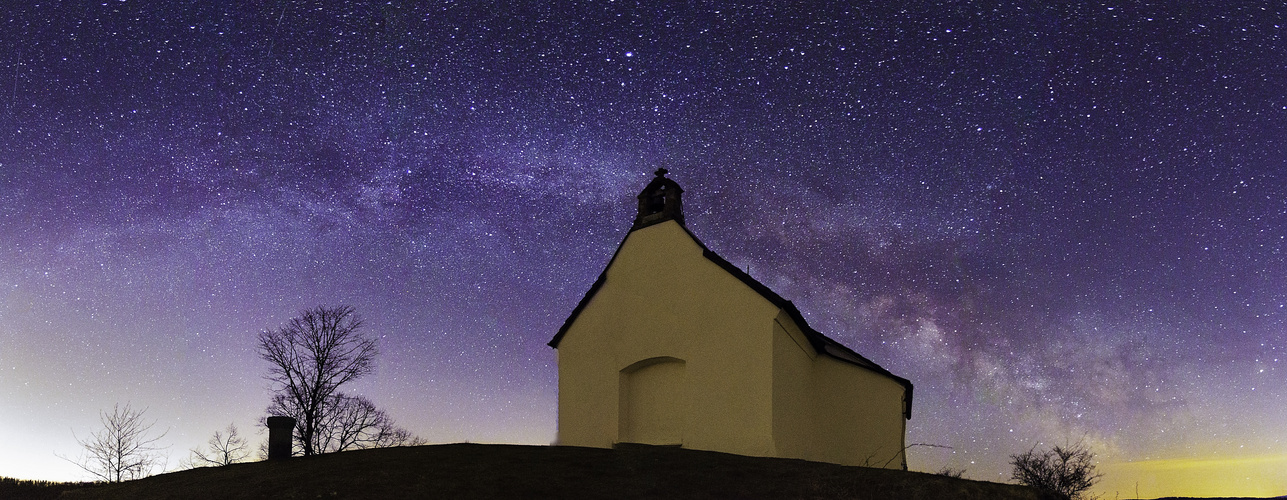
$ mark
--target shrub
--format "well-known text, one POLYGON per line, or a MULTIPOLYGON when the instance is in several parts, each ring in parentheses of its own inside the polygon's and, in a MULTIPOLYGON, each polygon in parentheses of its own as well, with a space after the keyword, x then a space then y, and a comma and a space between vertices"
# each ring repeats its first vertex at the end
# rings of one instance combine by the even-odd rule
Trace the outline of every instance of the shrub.
POLYGON ((965 472, 965 469, 957 469, 945 466, 933 474, 952 478, 962 478, 965 472))
POLYGON ((1070 446, 1056 446, 1047 451, 1037 452, 1035 447, 1022 454, 1010 456, 1013 467, 1012 478, 1020 483, 1041 491, 1053 494, 1060 498, 1072 500, 1087 500, 1093 498, 1085 495, 1086 490, 1092 487, 1103 474, 1098 473, 1092 461, 1094 454, 1086 447, 1080 443, 1070 446))

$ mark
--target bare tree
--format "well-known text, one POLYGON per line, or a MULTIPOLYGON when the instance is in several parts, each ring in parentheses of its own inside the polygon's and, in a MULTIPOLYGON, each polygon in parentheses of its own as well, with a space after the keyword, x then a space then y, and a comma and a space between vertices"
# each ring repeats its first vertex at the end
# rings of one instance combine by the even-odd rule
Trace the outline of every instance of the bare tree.
POLYGON ((966 470, 963 468, 959 469, 953 468, 949 466, 945 466, 934 473, 936 475, 943 476, 951 478, 962 478, 966 470))
MULTIPOLYGON (((315 452, 321 454, 357 449, 403 446, 416 446, 425 444, 424 440, 396 424, 394 420, 364 396, 351 396, 337 392, 324 403, 316 436, 315 452)), ((268 413, 282 415, 295 415, 300 413, 290 405, 288 398, 276 397, 268 413)), ((301 441, 301 430, 298 423, 292 435, 297 441, 301 441)), ((266 457, 268 448, 264 447, 259 455, 266 457)))
POLYGON ((423 444, 421 440, 412 436, 409 431, 397 426, 392 419, 384 411, 377 408, 374 403, 361 396, 352 396, 336 393, 329 402, 330 408, 321 428, 322 438, 319 442, 324 452, 331 452, 355 449, 423 444))
POLYGON ((375 339, 362 332, 362 320, 349 305, 330 308, 320 306, 302 312, 281 328, 260 332, 258 350, 261 358, 271 363, 268 379, 276 384, 270 413, 293 416, 297 420, 295 435, 305 456, 328 452, 327 440, 331 439, 327 424, 336 418, 333 413, 343 401, 336 397, 341 386, 373 371, 377 348, 375 339))
POLYGON ((1094 455, 1085 445, 1080 443, 1068 446, 1055 446, 1049 451, 1037 452, 1035 447, 1022 454, 1010 456, 1013 467, 1012 478, 1020 483, 1055 495, 1060 498, 1074 500, 1094 498, 1086 495, 1086 491, 1094 485, 1102 476, 1092 462, 1094 455))
POLYGON ((245 461, 251 454, 249 443, 246 438, 242 437, 235 425, 230 423, 223 432, 218 431, 208 440, 206 449, 198 448, 191 449, 189 458, 180 465, 186 468, 191 468, 213 466, 222 466, 245 461))
POLYGON ((99 480, 110 482, 119 482, 147 477, 159 465, 164 465, 165 459, 160 453, 161 448, 156 444, 168 431, 156 436, 149 435, 156 421, 147 422, 143 416, 147 409, 135 410, 128 403, 124 406, 114 405, 113 413, 100 412, 100 418, 103 428, 84 439, 77 438, 77 442, 86 450, 78 461, 69 460, 99 480))

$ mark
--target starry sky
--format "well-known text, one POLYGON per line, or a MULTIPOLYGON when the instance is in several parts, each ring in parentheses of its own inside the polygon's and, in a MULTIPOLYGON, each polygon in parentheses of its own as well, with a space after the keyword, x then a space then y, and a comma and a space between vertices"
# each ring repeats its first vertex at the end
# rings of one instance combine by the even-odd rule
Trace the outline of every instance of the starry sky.
POLYGON ((662 165, 684 188, 687 225, 705 244, 798 306, 812 326, 917 384, 908 442, 951 446, 911 448, 911 469, 964 468, 971 479, 1008 480, 1008 456, 1038 446, 1082 441, 1097 453, 1106 495, 1248 495, 1287 495, 1287 20, 1287 8, 1272 2, 1098 2, 1058 6, 1005 2, 721 3, 533 2, 501 7, 480 2, 112 1, 18 3, 0 14, 0 454, 0 476, 82 480, 69 462, 103 410, 129 401, 165 429, 171 467, 229 422, 254 435, 268 401, 267 365, 254 354, 255 336, 311 306, 353 304, 381 345, 377 372, 353 386, 429 442, 549 443, 556 438, 556 355, 546 344, 605 265, 634 220, 634 196, 662 165))

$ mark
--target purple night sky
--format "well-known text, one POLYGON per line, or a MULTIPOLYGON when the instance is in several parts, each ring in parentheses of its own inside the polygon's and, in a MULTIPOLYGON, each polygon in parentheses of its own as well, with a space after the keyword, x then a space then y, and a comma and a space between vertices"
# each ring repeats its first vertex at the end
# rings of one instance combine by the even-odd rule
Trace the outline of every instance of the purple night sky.
MULTIPOLYGON (((550 443, 556 438, 556 355, 546 344, 604 266, 634 219, 634 197, 660 165, 684 187, 687 224, 708 246, 797 305, 811 325, 917 385, 907 442, 952 446, 911 450, 911 469, 966 468, 968 478, 1007 481, 1009 454, 1081 439, 1098 452, 1108 495, 1140 480, 1142 467, 1207 467, 1222 461, 1287 464, 1287 14, 1282 4, 1095 3, 1075 7, 1003 2, 843 5, 590 2, 490 7, 470 2, 109 2, 23 2, 0 13, 0 477, 84 479, 61 455, 77 455, 75 439, 96 428, 99 411, 128 401, 169 430, 170 466, 230 422, 253 435, 268 403, 267 365, 254 354, 256 335, 315 305, 353 304, 380 340, 379 371, 354 387, 430 442, 550 443)), ((1244 491, 1287 495, 1287 465, 1248 479, 1244 491)))

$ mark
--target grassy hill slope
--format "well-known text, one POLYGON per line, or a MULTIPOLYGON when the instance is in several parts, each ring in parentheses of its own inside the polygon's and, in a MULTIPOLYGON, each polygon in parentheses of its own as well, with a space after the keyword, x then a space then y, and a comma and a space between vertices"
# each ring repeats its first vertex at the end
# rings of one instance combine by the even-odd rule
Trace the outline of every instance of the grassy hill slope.
POLYGON ((851 467, 789 459, 759 458, 665 447, 631 446, 611 450, 571 447, 451 444, 347 452, 278 462, 261 462, 176 472, 124 483, 63 490, 62 499, 187 499, 336 498, 369 499, 400 498, 602 498, 625 499, 664 498, 842 498, 865 499, 955 499, 1038 500, 1038 494, 1021 486, 957 479, 922 473, 851 467))
POLYGON ((35 480, 23 480, 5 477, 0 477, 0 499, 42 500, 58 498, 62 491, 90 486, 90 483, 65 483, 35 480))

